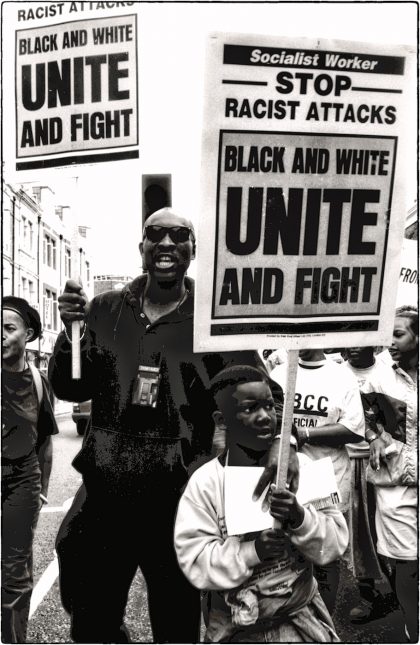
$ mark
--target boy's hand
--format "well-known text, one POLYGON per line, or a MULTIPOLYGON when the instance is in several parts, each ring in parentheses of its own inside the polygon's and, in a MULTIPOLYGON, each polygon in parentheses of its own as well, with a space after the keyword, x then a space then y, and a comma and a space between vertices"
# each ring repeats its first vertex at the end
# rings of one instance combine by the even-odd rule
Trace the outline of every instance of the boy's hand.
POLYGON ((294 493, 289 490, 278 490, 272 485, 271 491, 270 514, 284 526, 288 526, 293 529, 297 528, 302 524, 304 517, 304 508, 299 503, 294 493))
MULTIPOLYGON (((276 480, 278 456, 280 445, 280 438, 275 438, 269 451, 268 456, 267 463, 263 472, 255 488, 253 496, 255 502, 262 494, 267 485, 276 480)), ((299 464, 295 447, 291 445, 290 447, 287 480, 291 491, 296 493, 299 483, 299 464)), ((269 494, 268 492, 266 498, 263 502, 262 506, 263 510, 269 510, 269 503, 268 498, 269 494)))
POLYGON ((284 532, 279 529, 269 529, 262 531, 255 541, 255 547, 257 555, 261 561, 272 559, 280 559, 284 554, 286 549, 284 532))

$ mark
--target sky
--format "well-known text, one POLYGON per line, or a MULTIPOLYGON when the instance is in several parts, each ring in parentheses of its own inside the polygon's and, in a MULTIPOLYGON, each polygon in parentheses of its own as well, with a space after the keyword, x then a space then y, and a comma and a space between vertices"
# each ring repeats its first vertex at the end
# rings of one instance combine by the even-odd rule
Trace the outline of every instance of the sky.
MULTIPOLYGON (((406 2, 382 3, 285 2, 281 3, 182 3, 161 3, 136 3, 139 23, 139 94, 140 160, 98 164, 94 166, 80 166, 67 173, 61 169, 43 171, 42 181, 49 184, 56 192, 61 204, 67 203, 77 210, 79 223, 90 227, 94 273, 116 273, 136 275, 140 269, 138 246, 141 228, 141 175, 151 173, 171 173, 173 180, 173 207, 197 224, 200 214, 200 181, 205 48, 207 36, 212 31, 258 34, 270 34, 287 37, 314 37, 389 44, 407 44, 416 46, 417 17, 415 4, 406 2), (68 175, 78 178, 76 192, 74 180, 68 181, 68 175)), ((8 142, 9 133, 5 128, 6 181, 27 181, 40 179, 39 173, 14 174, 8 142)), ((13 46, 9 48, 7 38, 13 37, 13 30, 5 30, 3 66, 4 84, 13 83, 13 46)), ((416 196, 416 150, 413 144, 407 176, 407 199, 412 204, 416 196)), ((16 4, 7 3, 4 7, 5 26, 15 24, 16 4)), ((6 121, 9 102, 8 98, 5 102, 6 121)), ((195 267, 189 272, 194 276, 195 267)), ((16 3, 22 7, 28 3, 16 3)))

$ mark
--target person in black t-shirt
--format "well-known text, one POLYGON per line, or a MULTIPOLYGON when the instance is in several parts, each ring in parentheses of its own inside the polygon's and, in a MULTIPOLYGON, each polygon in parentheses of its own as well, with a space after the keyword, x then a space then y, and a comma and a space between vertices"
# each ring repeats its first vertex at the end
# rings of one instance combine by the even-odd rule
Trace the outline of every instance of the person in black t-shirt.
POLYGON ((2 345, 2 589, 1 609, 2 627, 2 641, 10 643, 25 643, 31 595, 33 586, 32 551, 34 532, 42 504, 47 501, 48 484, 52 463, 52 435, 58 432, 50 400, 46 378, 31 369, 26 360, 25 353, 26 343, 39 337, 41 332, 39 313, 23 299, 11 296, 3 298, 2 309, 3 328, 2 345))

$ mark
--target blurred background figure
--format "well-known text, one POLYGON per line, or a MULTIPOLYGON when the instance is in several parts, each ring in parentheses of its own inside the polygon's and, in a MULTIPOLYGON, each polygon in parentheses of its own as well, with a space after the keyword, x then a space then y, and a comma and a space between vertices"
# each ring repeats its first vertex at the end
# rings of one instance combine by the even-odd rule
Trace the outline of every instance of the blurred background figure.
POLYGON ((2 641, 9 643, 25 643, 33 581, 32 550, 34 534, 41 506, 47 502, 48 486, 52 463, 52 435, 58 432, 49 396, 49 390, 46 378, 34 367, 28 364, 25 353, 26 343, 39 337, 42 332, 39 314, 25 299, 9 296, 3 299, 2 306, 3 332, 2 343, 2 595, 1 620, 2 641))
POLYGON ((375 487, 377 505, 375 519, 377 538, 377 550, 382 567, 395 593, 405 618, 407 639, 413 643, 418 641, 418 537, 417 529, 418 481, 418 397, 417 386, 418 364, 418 309, 408 306, 397 309, 395 318, 392 344, 389 351, 394 362, 391 368, 382 363, 380 370, 366 381, 363 391, 377 394, 375 400, 370 400, 377 410, 377 421, 383 424, 384 430, 370 445, 370 464, 367 471, 367 478, 375 487))
MULTIPOLYGON (((357 382, 351 374, 345 374, 340 366, 334 361, 327 359, 322 349, 300 349, 295 394, 293 420, 297 430, 299 441, 299 450, 315 460, 331 456, 341 501, 338 507, 347 517, 349 508, 351 475, 349 458, 345 448, 346 444, 364 440, 364 414, 357 382)), ((314 567, 314 574, 318 582, 320 593, 331 615, 336 603, 340 572, 340 561, 336 560, 327 565, 314 567)), ((287 376, 287 363, 275 368, 270 374, 270 378, 285 388, 287 376)))
MULTIPOLYGON (((372 410, 368 397, 361 393, 365 414, 365 441, 345 445, 351 461, 351 476, 349 520, 350 546, 350 562, 353 573, 356 579, 360 597, 360 602, 349 611, 350 621, 355 624, 363 624, 382 617, 391 610, 393 596, 384 598, 375 585, 375 580, 382 580, 382 574, 376 551, 375 511, 376 507, 374 487, 366 481, 366 471, 369 461, 369 442, 377 438, 377 427, 372 422, 372 410)), ((356 379, 361 391, 371 376, 379 378, 384 365, 375 359, 375 347, 346 347, 342 353, 345 360, 342 364, 342 369, 352 374, 356 379)))

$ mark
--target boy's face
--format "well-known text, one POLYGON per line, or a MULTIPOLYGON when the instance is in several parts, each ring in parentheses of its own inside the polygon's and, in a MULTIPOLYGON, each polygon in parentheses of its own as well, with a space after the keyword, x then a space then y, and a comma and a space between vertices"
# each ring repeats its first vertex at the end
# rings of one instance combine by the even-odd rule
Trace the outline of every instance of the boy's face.
POLYGON ((226 399, 223 406, 222 412, 227 428, 227 444, 235 444, 255 450, 267 450, 270 445, 276 426, 276 417, 273 398, 269 385, 265 382, 249 382, 238 384, 232 395, 226 399))

